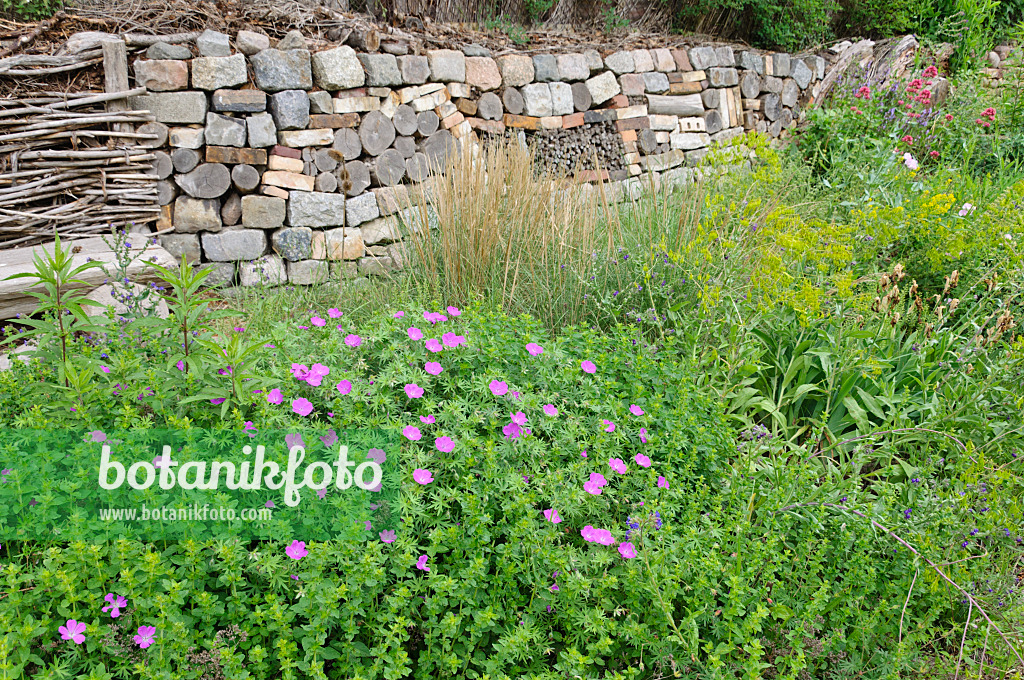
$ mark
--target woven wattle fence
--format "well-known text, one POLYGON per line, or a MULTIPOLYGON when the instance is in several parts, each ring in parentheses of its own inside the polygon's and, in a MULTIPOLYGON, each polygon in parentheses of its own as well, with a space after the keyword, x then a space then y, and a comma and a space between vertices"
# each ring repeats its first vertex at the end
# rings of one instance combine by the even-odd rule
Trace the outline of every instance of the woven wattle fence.
POLYGON ((42 91, 19 97, 0 99, 0 250, 52 240, 55 234, 71 238, 108 233, 114 228, 155 222, 161 213, 157 200, 156 177, 152 175, 153 147, 165 141, 137 127, 154 120, 147 111, 128 111, 127 97, 144 93, 144 89, 129 90, 123 43, 80 55, 77 60, 59 64, 43 63, 34 69, 5 69, 7 60, 0 60, 0 77, 40 76, 59 70, 87 67, 103 60, 107 92, 67 93, 42 91))

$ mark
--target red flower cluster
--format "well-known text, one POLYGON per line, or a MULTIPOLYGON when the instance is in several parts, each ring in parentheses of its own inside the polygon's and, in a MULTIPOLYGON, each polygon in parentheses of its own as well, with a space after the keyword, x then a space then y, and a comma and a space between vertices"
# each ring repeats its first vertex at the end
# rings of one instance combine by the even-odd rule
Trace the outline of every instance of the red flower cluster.
POLYGON ((990 127, 992 122, 994 122, 996 114, 995 109, 990 107, 983 111, 980 118, 976 119, 976 124, 986 127, 990 127), (985 120, 986 117, 989 120, 985 120))
POLYGON ((871 100, 871 92, 870 87, 866 86, 861 86, 857 91, 854 96, 857 98, 862 98, 866 100, 871 100))

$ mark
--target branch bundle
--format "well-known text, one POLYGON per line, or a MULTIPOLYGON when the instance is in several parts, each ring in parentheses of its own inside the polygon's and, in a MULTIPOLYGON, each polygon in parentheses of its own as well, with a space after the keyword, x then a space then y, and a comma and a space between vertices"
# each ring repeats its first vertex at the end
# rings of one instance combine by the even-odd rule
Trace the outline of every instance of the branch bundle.
POLYGON ((146 111, 106 112, 104 102, 138 93, 133 91, 110 94, 85 92, 66 95, 45 92, 26 99, 0 99, 0 249, 30 244, 53 238, 54 233, 74 237, 108 231, 112 228, 155 221, 160 215, 155 175, 151 174, 152 150, 140 145, 153 136, 131 131, 120 131, 116 124, 138 125, 153 120, 146 111))

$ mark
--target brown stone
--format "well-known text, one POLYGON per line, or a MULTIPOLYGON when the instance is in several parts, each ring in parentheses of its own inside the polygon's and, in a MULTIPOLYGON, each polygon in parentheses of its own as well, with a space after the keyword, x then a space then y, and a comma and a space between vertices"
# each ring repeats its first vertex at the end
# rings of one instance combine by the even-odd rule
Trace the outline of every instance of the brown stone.
POLYGON ((607 104, 608 108, 623 108, 629 106, 629 102, 627 96, 623 94, 619 94, 611 98, 607 104))
POLYGON ((301 159, 301 149, 293 148, 280 145, 276 145, 272 147, 270 154, 273 156, 282 156, 292 158, 301 159))
POLYGON ((496 62, 490 57, 467 57, 465 61, 466 75, 466 83, 477 88, 482 91, 497 89, 501 84, 501 75, 496 62))
POLYGON ((536 130, 541 129, 540 118, 519 115, 505 114, 503 118, 504 124, 508 127, 536 130))
POLYGON ((562 129, 569 129, 581 126, 585 123, 584 115, 581 111, 573 114, 562 116, 562 129))
POLYGON ((275 186, 284 189, 313 192, 315 185, 315 179, 314 177, 293 172, 279 171, 268 171, 263 174, 262 180, 265 185, 275 186))
POLYGON ((687 52, 684 50, 672 50, 671 54, 676 64, 676 68, 680 71, 691 71, 692 67, 687 52))
POLYGON ((631 142, 636 142, 637 138, 637 130, 625 130, 621 132, 621 136, 624 142, 628 143, 631 142))
POLYGON ((677 83, 670 83, 668 93, 670 95, 675 95, 699 93, 703 89, 700 82, 681 82, 677 83))
POLYGON ((487 120, 473 117, 466 119, 470 126, 476 130, 492 134, 503 134, 506 126, 501 120, 487 120))
POLYGON ((469 99, 461 98, 456 100, 456 106, 459 112, 460 112, 466 116, 476 116, 478 106, 476 101, 469 99))
POLYGON ((359 113, 347 113, 345 114, 310 114, 310 120, 309 127, 314 128, 329 128, 333 129, 346 128, 353 128, 357 127, 360 121, 359 113))
POLYGON ((650 122, 648 117, 639 117, 635 118, 615 121, 617 131, 634 130, 650 129, 650 122))
POLYGON ((257 148, 245 148, 214 146, 207 146, 205 153, 206 163, 213 163, 259 165, 265 165, 267 162, 267 153, 265 149, 257 148))

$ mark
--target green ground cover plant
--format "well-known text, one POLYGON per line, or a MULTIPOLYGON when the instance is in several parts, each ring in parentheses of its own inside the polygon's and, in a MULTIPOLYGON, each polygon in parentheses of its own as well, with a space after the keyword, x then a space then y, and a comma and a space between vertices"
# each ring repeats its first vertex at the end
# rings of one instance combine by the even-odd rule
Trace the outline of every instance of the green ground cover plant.
MULTIPOLYGON (((851 89, 813 118, 797 146, 780 151, 753 134, 711 155, 694 182, 673 194, 649 181, 641 199, 615 208, 598 190, 577 202, 565 200, 566 180, 544 174, 522 148, 492 149, 479 160, 454 159, 420 223, 437 226, 412 231, 411 269, 375 285, 338 281, 308 289, 258 287, 229 294, 204 290, 201 271, 156 269, 162 279, 125 315, 88 307, 65 286, 78 275, 66 263, 66 243, 39 264, 41 314, 5 335, 7 347, 30 340, 36 348, 0 375, 0 428, 96 433, 165 428, 231 432, 317 430, 384 432, 398 442, 395 529, 359 519, 356 536, 316 541, 290 525, 276 539, 4 540, 0 550, 0 678, 881 678, 1020 677, 1024 670, 1024 482, 1024 339, 1020 337, 1024 178, 1013 148, 1007 101, 961 83, 938 111, 897 99, 928 89, 925 65, 888 94, 851 89), (169 318, 152 315, 151 295, 163 296, 169 318), (737 158, 749 163, 748 173, 720 173, 737 158)), ((0 445, 0 528, 34 512, 46 518, 68 490, 51 486, 0 445)), ((314 510, 334 517, 338 491, 308 498, 314 510)))

